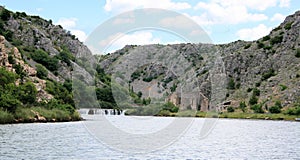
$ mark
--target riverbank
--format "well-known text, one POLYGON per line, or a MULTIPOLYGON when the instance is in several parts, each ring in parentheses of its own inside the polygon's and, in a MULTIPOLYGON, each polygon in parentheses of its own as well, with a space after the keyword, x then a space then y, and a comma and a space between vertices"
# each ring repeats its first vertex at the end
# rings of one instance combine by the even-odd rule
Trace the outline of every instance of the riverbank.
MULTIPOLYGON (((299 115, 290 115, 282 113, 275 114, 269 113, 254 113, 234 112, 223 112, 219 113, 215 112, 206 112, 196 111, 198 112, 191 110, 187 110, 185 111, 181 111, 176 113, 168 112, 160 112, 157 114, 154 115, 156 116, 175 117, 190 117, 209 118, 222 118, 241 119, 251 119, 270 120, 278 120, 295 121, 295 119, 300 117, 299 115)), ((125 114, 130 116, 135 114, 129 114, 126 112, 125 114)), ((136 115, 134 116, 138 116, 140 115, 136 115)), ((147 115, 142 115, 145 116, 147 115)))
POLYGON ((48 109, 40 107, 34 107, 26 108, 20 107, 14 112, 16 113, 11 113, 6 111, 0 110, 0 124, 22 123, 32 123, 41 122, 39 123, 45 122, 43 123, 50 122, 62 122, 77 121, 82 120, 79 113, 75 111, 71 113, 67 111, 58 109, 57 108, 53 109, 48 109))

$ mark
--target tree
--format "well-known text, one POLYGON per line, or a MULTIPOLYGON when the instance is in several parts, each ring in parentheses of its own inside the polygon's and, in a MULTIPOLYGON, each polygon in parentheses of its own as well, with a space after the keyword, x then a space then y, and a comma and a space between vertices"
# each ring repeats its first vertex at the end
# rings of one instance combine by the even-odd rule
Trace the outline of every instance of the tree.
POLYGON ((10 94, 3 94, 3 92, 0 96, 0 108, 3 108, 1 109, 6 110, 11 113, 15 113, 16 108, 21 106, 21 103, 17 98, 16 99, 14 95, 10 94))
POLYGON ((5 21, 9 20, 10 16, 10 11, 8 11, 8 10, 4 8, 1 13, 0 16, 0 18, 4 21, 5 21))
POLYGON ((281 111, 279 107, 277 106, 273 106, 269 108, 269 112, 272 113, 280 113, 281 111))
POLYGON ((257 104, 258 100, 258 98, 253 94, 250 99, 249 102, 250 105, 254 105, 257 104))
POLYGON ((233 78, 230 78, 228 84, 228 89, 234 90, 235 88, 235 83, 233 78))
POLYGON ((39 64, 36 64, 37 77, 41 78, 42 79, 46 79, 48 76, 48 71, 44 68, 45 67, 39 64))
POLYGON ((227 109, 227 112, 234 112, 235 111, 233 107, 231 106, 230 105, 227 109))
POLYGON ((240 102, 239 107, 244 113, 246 111, 244 110, 248 107, 247 106, 245 102, 240 102))
POLYGON ((14 83, 16 79, 17 76, 12 72, 7 71, 5 68, 0 67, 0 85, 4 87, 4 85, 11 83, 14 83))
POLYGON ((22 103, 27 104, 31 104, 35 102, 37 94, 37 90, 35 86, 32 82, 28 82, 24 83, 25 84, 19 86, 19 99, 22 103))
POLYGON ((164 104, 162 110, 165 110, 175 113, 179 111, 179 107, 178 107, 172 103, 170 102, 168 102, 164 104))
POLYGON ((256 113, 264 113, 264 109, 263 111, 262 106, 261 104, 256 104, 252 106, 251 105, 251 109, 256 113))

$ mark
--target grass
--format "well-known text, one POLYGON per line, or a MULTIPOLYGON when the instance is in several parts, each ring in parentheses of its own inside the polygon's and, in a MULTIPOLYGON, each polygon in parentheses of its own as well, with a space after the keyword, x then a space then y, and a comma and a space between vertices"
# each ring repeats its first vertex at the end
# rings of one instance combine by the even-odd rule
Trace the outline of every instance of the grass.
MULTIPOLYGON (((280 113, 276 114, 266 113, 254 113, 234 112, 225 112, 221 113, 215 112, 205 112, 199 111, 197 112, 193 110, 184 110, 182 111, 177 112, 179 113, 163 112, 163 114, 156 115, 158 116, 177 117, 192 117, 211 118, 223 118, 242 119, 257 119, 276 120, 284 120, 293 121, 299 116, 295 115, 291 115, 280 113)), ((129 115, 131 114, 126 114, 129 115)))
POLYGON ((0 124, 4 124, 13 123, 14 122, 14 118, 13 114, 9 113, 10 112, 0 110, 0 124))
POLYGON ((16 110, 15 114, 0 110, 0 124, 14 123, 16 122, 23 123, 36 122, 35 120, 36 116, 34 112, 38 113, 42 117, 46 118, 46 122, 59 122, 74 121, 81 120, 81 118, 78 112, 70 113, 67 111, 62 110, 58 109, 48 109, 40 107, 32 107, 26 108, 22 107, 18 107, 16 110))

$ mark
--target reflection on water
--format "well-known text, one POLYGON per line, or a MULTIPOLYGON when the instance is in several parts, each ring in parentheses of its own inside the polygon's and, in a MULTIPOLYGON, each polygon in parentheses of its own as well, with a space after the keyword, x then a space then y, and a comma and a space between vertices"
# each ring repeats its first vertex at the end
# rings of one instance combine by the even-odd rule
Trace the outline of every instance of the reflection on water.
MULTIPOLYGON (((154 152, 143 154, 130 154, 117 151, 104 145, 95 138, 87 131, 82 122, 59 123, 27 124, 0 125, 0 160, 13 159, 296 159, 300 157, 299 147, 300 145, 300 123, 295 122, 277 121, 241 120, 220 119, 211 133, 206 138, 202 139, 199 135, 200 129, 199 125, 203 123, 204 119, 196 118, 187 132, 182 137, 166 148, 154 152)), ((106 116, 115 125, 122 126, 123 129, 132 128, 132 124, 136 124, 146 122, 148 127, 154 130, 158 127, 161 127, 158 122, 166 122, 162 124, 167 125, 168 118, 160 117, 156 117, 152 118, 155 123, 148 123, 144 119, 135 118, 123 116, 106 116)))

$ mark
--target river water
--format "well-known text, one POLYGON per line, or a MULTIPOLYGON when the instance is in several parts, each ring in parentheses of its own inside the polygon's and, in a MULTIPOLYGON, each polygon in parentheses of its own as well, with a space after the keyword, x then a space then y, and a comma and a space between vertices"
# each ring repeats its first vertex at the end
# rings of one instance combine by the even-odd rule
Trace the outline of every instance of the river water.
MULTIPOLYGON (((165 129, 175 121, 178 125, 182 121, 189 122, 188 126, 180 136, 173 139, 172 143, 163 142, 164 144, 156 150, 151 150, 139 153, 129 149, 126 152, 126 147, 118 148, 116 139, 119 139, 121 144, 126 137, 119 132, 107 133, 109 136, 101 137, 104 134, 95 134, 97 128, 105 132, 105 127, 100 125, 93 127, 89 126, 92 122, 96 123, 99 121, 92 119, 80 122, 53 123, 14 124, 12 125, 0 125, 0 160, 19 159, 24 159, 28 160, 37 159, 85 159, 165 159, 267 159, 300 159, 300 122, 255 120, 246 120, 220 119, 216 121, 215 125, 211 126, 211 130, 204 138, 200 133, 203 125, 207 119, 199 118, 182 118, 150 117, 104 116, 102 116, 113 126, 117 126, 119 130, 129 135, 149 135, 165 129), (110 143, 110 136, 115 143, 110 143)), ((139 146, 139 138, 134 139, 127 139, 126 142, 132 141, 133 145, 139 146)), ((157 134, 149 139, 156 141, 160 141, 157 134)), ((145 147, 149 143, 145 141, 145 147)), ((170 137, 162 134, 165 138, 170 137)), ((172 128, 167 128, 173 132, 172 128)))

